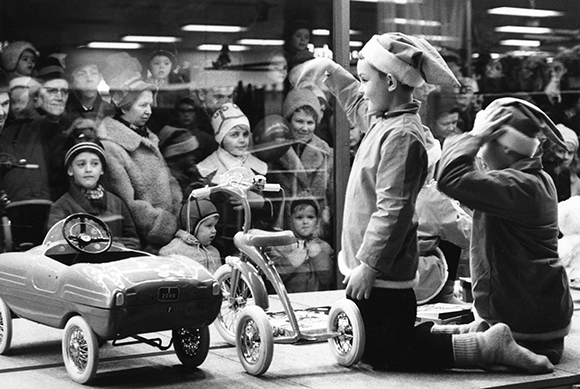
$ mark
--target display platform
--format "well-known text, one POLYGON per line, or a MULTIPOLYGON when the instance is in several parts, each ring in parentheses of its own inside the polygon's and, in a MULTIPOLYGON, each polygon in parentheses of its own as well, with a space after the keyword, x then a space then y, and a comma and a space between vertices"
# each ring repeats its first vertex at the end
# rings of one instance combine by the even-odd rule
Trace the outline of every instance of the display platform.
MULTIPOLYGON (((162 352, 145 345, 131 345, 117 348, 108 343, 101 347, 99 369, 95 378, 87 387, 104 388, 193 388, 199 389, 244 388, 270 389, 275 388, 349 388, 381 389, 394 387, 398 389, 421 388, 573 388, 580 384, 580 291, 574 289, 573 294, 576 305, 572 331, 566 339, 566 350, 561 362, 551 374, 532 376, 519 374, 456 370, 442 373, 412 373, 378 372, 338 366, 326 343, 295 345, 275 344, 272 365, 262 377, 255 377, 245 373, 238 359, 236 349, 223 341, 217 332, 212 329, 211 350, 205 362, 196 370, 188 371, 183 368, 172 349, 162 352)), ((53 329, 17 318, 14 322, 14 335, 10 354, 0 357, 0 388, 21 389, 52 388, 65 389, 81 387, 69 379, 63 364, 60 350, 62 331, 53 329)), ((328 306, 344 296, 344 291, 291 294, 295 309, 328 306)), ((281 310, 275 295, 271 297, 271 311, 281 310)), ((168 342, 169 333, 159 333, 155 334, 168 342)))

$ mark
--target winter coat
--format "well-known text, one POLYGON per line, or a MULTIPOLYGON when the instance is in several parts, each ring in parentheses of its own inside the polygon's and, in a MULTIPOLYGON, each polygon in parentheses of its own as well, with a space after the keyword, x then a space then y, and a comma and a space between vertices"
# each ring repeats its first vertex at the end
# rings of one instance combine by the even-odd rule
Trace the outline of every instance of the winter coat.
POLYGON ((299 240, 294 244, 282 246, 274 246, 267 249, 268 257, 275 263, 276 268, 282 279, 288 292, 301 292, 327 290, 331 287, 333 279, 333 251, 330 245, 316 236, 305 240, 296 238, 299 240))
POLYGON ((470 252, 472 287, 475 307, 480 317, 491 322, 504 322, 509 326, 517 340, 544 340, 561 338, 567 334, 570 328, 573 306, 568 279, 558 255, 558 209, 556 189, 552 180, 543 170, 540 158, 526 158, 516 161, 506 169, 483 172, 476 169, 474 162, 477 153, 481 146, 481 140, 468 134, 446 140, 440 167, 438 185, 440 190, 474 210, 472 239, 470 252))
POLYGON ((175 237, 170 243, 160 249, 159 252, 159 256, 182 255, 191 258, 205 267, 209 270, 211 274, 214 274, 221 265, 220 253, 213 245, 203 246, 196 237, 181 229, 176 232, 175 237))
POLYGON ((324 81, 346 112, 351 123, 365 133, 355 157, 346 189, 342 238, 342 250, 338 257, 339 269, 343 275, 347 275, 362 262, 379 271, 373 287, 404 289, 414 287, 417 282, 418 253, 417 234, 417 221, 415 217, 415 205, 418 193, 427 177, 427 157, 425 135, 418 113, 419 103, 413 102, 395 108, 383 114, 367 113, 366 102, 358 92, 359 82, 345 69, 339 67, 324 81))
POLYGON ((176 180, 171 174, 159 149, 157 136, 148 131, 148 137, 142 137, 125 125, 111 117, 105 117, 97 130, 97 135, 101 140, 106 151, 107 163, 107 172, 105 176, 105 187, 125 201, 133 218, 139 235, 148 243, 160 246, 167 244, 173 237, 178 228, 177 218, 182 198, 182 192, 176 180))
POLYGON ((102 207, 95 207, 83 196, 78 188, 72 183, 69 192, 65 194, 52 205, 48 223, 49 229, 59 221, 75 213, 87 213, 97 217, 107 224, 110 229, 114 242, 122 243, 127 248, 139 250, 141 248, 139 238, 137 234, 133 220, 125 204, 120 198, 109 192, 105 192, 102 202, 102 207))

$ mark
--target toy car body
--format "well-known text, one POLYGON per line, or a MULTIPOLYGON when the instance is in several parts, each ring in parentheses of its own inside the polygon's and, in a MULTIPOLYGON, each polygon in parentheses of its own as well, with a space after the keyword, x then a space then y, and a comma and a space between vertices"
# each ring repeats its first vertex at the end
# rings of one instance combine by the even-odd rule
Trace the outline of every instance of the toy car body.
MULTIPOLYGON (((90 329, 84 335, 85 341, 93 339, 116 340, 148 332, 173 330, 174 345, 180 360, 188 366, 190 357, 194 359, 191 365, 199 365, 205 358, 209 344, 209 332, 207 328, 217 316, 222 300, 220 289, 209 271, 192 259, 180 256, 161 257, 109 243, 110 247, 103 251, 103 239, 90 241, 92 235, 101 236, 108 232, 91 222, 90 215, 77 214, 57 223, 48 233, 43 244, 27 251, 0 254, 0 355, 8 349, 11 336, 11 316, 16 316, 56 328, 65 328, 65 336, 63 340, 63 356, 70 375, 75 381, 83 383, 93 377, 94 371, 86 375, 81 365, 79 378, 68 368, 67 358, 79 351, 69 350, 78 346, 67 335, 66 327, 73 317, 80 317, 90 329), (179 345, 175 338, 180 329, 203 330, 196 335, 196 342, 202 338, 200 349, 191 350, 191 338, 179 345), (88 244, 80 250, 75 245, 75 234, 83 222, 77 243, 83 240, 82 233, 88 234, 88 244), (81 221, 72 227, 69 221, 73 216, 81 221), (189 355, 183 355, 183 346, 190 348, 189 355), (195 354, 199 351, 206 354, 202 358, 195 354), (2 307, 9 313, 2 314, 2 307)), ((161 348, 156 343, 137 336, 137 339, 161 348)), ((96 352, 98 362, 98 346, 96 352)))

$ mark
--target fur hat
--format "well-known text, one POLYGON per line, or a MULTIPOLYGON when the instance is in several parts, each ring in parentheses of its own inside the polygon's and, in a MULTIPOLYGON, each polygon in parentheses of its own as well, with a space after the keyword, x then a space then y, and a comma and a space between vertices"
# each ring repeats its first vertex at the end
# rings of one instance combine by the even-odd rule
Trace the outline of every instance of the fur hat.
POLYGON ((58 79, 66 79, 64 69, 61 63, 57 58, 53 57, 41 57, 35 67, 37 74, 37 78, 42 80, 46 82, 51 80, 58 79))
POLYGON ((103 69, 100 69, 104 79, 110 88, 111 92, 111 98, 114 104, 118 107, 126 106, 136 100, 140 93, 145 90, 152 90, 156 89, 153 85, 145 83, 141 78, 142 65, 139 61, 125 52, 111 54, 105 58, 103 69))
POLYGON ((564 142, 572 144, 573 148, 573 150, 568 150, 573 153, 574 153, 578 150, 579 144, 579 140, 578 136, 574 131, 563 124, 562 125, 561 123, 556 125, 556 126, 560 132, 563 138, 564 142))
POLYGON ((74 160, 76 156, 83 152, 89 152, 97 155, 101 161, 103 168, 106 168, 107 164, 105 153, 102 143, 98 139, 81 136, 75 140, 75 144, 71 147, 69 149, 66 154, 64 164, 67 168, 74 160))
POLYGON ((111 99, 117 107, 122 108, 133 103, 139 96, 143 91, 148 90, 155 90, 155 86, 146 82, 142 80, 140 76, 137 76, 128 80, 117 89, 111 89, 111 99))
POLYGON ((502 127, 505 131, 496 138, 498 142, 518 153, 529 157, 533 156, 536 152, 541 142, 537 138, 538 134, 542 133, 545 137, 558 146, 566 150, 567 147, 557 127, 547 115, 540 109, 532 103, 520 99, 507 97, 494 100, 485 110, 496 110, 505 109, 513 115, 506 121, 502 127))
POLYGON ((165 126, 158 134, 159 140, 159 147, 162 154, 166 159, 192 152, 200 147, 198 139, 194 136, 186 129, 169 126, 165 126))
POLYGON ((304 106, 311 106, 317 114, 316 122, 319 124, 322 117, 322 112, 320 103, 318 98, 310 88, 293 88, 286 97, 283 104, 283 117, 290 122, 292 116, 297 109, 304 106))
POLYGON ((375 68, 385 74, 389 73, 403 83, 412 87, 418 87, 425 82, 436 85, 459 86, 459 82, 441 56, 433 46, 424 39, 396 32, 379 35, 374 35, 360 51, 360 57, 365 59, 375 68))
POLYGON ((92 65, 96 65, 99 70, 104 66, 104 59, 99 51, 89 49, 85 48, 81 48, 70 51, 66 54, 65 61, 65 70, 68 76, 72 76, 73 72, 78 69, 85 66, 92 65))
POLYGON ((183 204, 180 214, 180 227, 195 236, 198 232, 199 226, 203 221, 215 216, 220 217, 214 204, 209 199, 195 199, 189 202, 189 220, 188 217, 188 208, 187 204, 183 204))
POLYGON ((223 140, 223 139, 230 130, 236 126, 240 125, 245 127, 250 131, 250 125, 249 120, 247 117, 236 104, 230 103, 226 103, 217 111, 213 114, 211 122, 214 132, 215 140, 220 146, 223 140))
POLYGON ((13 71, 16 69, 18 61, 20 57, 25 50, 29 50, 34 53, 36 57, 39 57, 39 53, 36 49, 31 43, 24 41, 16 41, 6 45, 0 53, 0 59, 2 67, 8 72, 13 71))

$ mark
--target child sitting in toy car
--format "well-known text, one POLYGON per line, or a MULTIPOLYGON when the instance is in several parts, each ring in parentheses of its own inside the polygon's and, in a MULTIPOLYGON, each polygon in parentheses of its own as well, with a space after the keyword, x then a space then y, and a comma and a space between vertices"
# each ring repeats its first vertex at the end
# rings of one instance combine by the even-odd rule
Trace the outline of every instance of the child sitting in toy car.
POLYGON ((133 220, 126 205, 119 197, 105 190, 99 182, 101 176, 105 173, 107 165, 104 149, 99 140, 82 134, 67 152, 65 156, 65 166, 71 182, 68 192, 59 198, 51 207, 48 223, 49 229, 59 221, 74 213, 87 213, 98 217, 107 224, 111 231, 114 242, 119 243, 130 249, 140 249, 140 243, 133 220))

